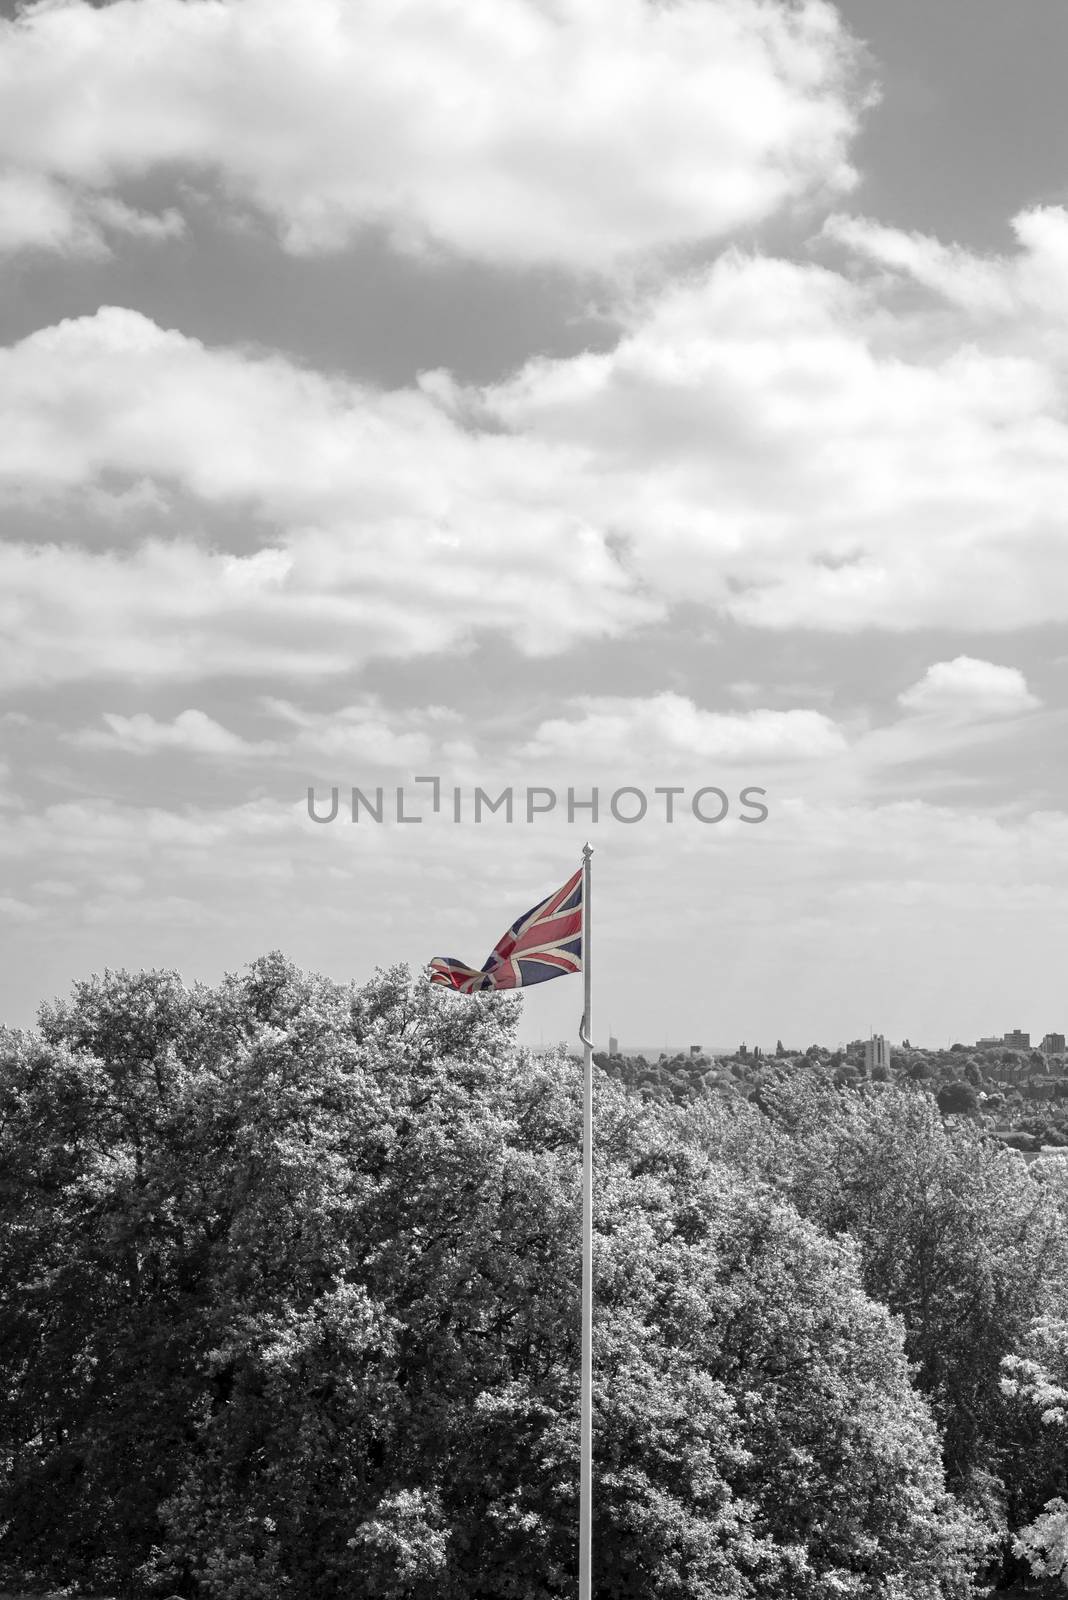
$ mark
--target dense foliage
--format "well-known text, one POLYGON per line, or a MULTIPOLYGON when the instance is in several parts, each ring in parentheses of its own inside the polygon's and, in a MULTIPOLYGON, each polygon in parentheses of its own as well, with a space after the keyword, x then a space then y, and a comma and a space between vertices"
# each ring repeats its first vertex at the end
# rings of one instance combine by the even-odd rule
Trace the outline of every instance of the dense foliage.
POLYGON ((1068 1506, 1065 1502, 1068 1417, 1068 1320, 1064 1317, 1042 1316, 1030 1326, 1018 1352, 1004 1358, 1001 1387, 1012 1424, 1010 1474, 1016 1512, 1014 1550, 1036 1576, 1056 1576, 1068 1572, 1068 1506))
MULTIPOLYGON (((394 971, 357 990, 306 976, 275 956, 217 987, 187 990, 173 974, 106 975, 42 1014, 36 1032, 0 1034, 0 1557, 9 1575, 141 1595, 288 1600, 545 1600, 573 1592, 577 1505, 579 1072, 568 1058, 529 1056, 514 1045, 515 1002, 445 995, 394 971)), ((945 1121, 922 1088, 862 1095, 833 1085, 781 1084, 757 1103, 711 1091, 682 1107, 652 1103, 597 1075, 596 1573, 601 1600, 924 1599, 967 1595, 993 1538, 1023 1537, 1057 1493, 1065 1432, 1038 1422, 1028 1386, 1063 1375, 1053 1305, 1063 1293, 1064 1186, 1040 1181, 966 1122, 945 1121)))
POLYGON ((931 1091, 945 1115, 966 1115, 1013 1147, 1035 1154, 1042 1147, 1068 1147, 1068 1077, 1063 1056, 993 1045, 924 1050, 908 1045, 894 1051, 891 1065, 866 1066, 864 1040, 832 1048, 814 1043, 803 1051, 778 1047, 772 1055, 743 1045, 732 1054, 706 1055, 696 1046, 688 1053, 661 1053, 655 1061, 639 1055, 598 1055, 598 1062, 607 1074, 652 1102, 685 1104, 708 1093, 747 1098, 760 1094, 771 1084, 801 1077, 841 1087, 861 1088, 875 1082, 921 1085, 931 1091))

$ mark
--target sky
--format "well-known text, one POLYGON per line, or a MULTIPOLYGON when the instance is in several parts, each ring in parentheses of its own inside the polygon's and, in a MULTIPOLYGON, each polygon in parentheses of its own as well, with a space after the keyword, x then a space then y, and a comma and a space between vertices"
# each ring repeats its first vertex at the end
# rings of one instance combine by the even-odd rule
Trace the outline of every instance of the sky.
MULTIPOLYGON (((877 1032, 936 1045, 1008 1030, 1065 1031, 1068 856, 1064 745, 1068 713, 1068 124, 1061 83, 1068 33, 1064 0, 894 0, 500 0, 483 9, 455 0, 41 0, 0 8, 0 1016, 17 1027, 92 971, 161 966, 210 983, 272 949, 341 980, 449 954, 479 966, 509 922, 568 878, 591 841, 594 1035, 652 1044, 829 1043, 877 1032)), ((532 1045, 576 1039, 581 985, 566 977, 526 995, 522 1035, 532 1045)))

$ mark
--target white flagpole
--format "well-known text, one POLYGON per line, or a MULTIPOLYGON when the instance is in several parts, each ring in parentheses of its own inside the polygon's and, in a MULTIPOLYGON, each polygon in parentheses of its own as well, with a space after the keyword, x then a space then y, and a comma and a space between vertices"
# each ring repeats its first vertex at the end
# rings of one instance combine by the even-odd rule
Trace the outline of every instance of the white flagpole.
POLYGON ((593 1219, 593 1064, 590 940, 591 910, 591 867, 592 847, 587 841, 583 847, 582 956, 584 988, 584 1010, 580 1034, 584 1047, 583 1116, 581 1333, 579 1600, 592 1600, 592 1319, 593 1297, 592 1223, 593 1219))

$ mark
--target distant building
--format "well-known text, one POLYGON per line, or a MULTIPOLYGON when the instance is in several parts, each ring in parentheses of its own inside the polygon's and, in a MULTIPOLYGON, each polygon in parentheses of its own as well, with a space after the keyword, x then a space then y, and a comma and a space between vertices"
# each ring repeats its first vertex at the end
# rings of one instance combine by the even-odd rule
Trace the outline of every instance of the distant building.
POLYGON ((1009 1048, 1030 1049, 1030 1033, 1017 1029, 1008 1031, 1003 1037, 1002 1044, 1009 1048))
POLYGON ((619 1052, 619 1042, 616 1036, 610 1034, 608 1044, 608 1052, 610 1056, 618 1056, 619 1052))
POLYGON ((702 1052, 702 1046, 698 1043, 691 1043, 689 1050, 690 1057, 700 1056, 702 1052))
POLYGON ((1044 1054, 1062 1055, 1065 1051, 1065 1035, 1058 1033, 1046 1033, 1043 1038, 1041 1048, 1044 1054))
POLYGON ((1002 1047, 1004 1040, 999 1036, 988 1036, 977 1039, 976 1048, 981 1049, 1002 1047))
POLYGON ((864 1041, 864 1052, 865 1068, 868 1074, 872 1073, 875 1068, 888 1070, 890 1066, 890 1047, 885 1037, 881 1035, 874 1035, 868 1039, 864 1041))

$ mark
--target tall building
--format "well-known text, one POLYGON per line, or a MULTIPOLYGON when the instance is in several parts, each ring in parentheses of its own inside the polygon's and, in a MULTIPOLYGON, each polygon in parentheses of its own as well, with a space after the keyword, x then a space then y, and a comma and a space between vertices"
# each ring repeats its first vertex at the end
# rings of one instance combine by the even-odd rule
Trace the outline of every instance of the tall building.
POLYGON ((1018 1029, 1007 1031, 1003 1038, 1003 1043, 1007 1048, 1024 1049, 1030 1049, 1030 1033, 1018 1029))
POLYGON ((610 1034, 608 1044, 608 1054, 613 1057, 619 1055, 619 1042, 617 1037, 610 1034))
POLYGON ((889 1070, 890 1064, 890 1045, 883 1035, 875 1035, 864 1041, 865 1061, 865 1070, 870 1075, 875 1068, 889 1070))
POLYGON ((1059 1055, 1065 1053, 1065 1035, 1061 1033, 1046 1033, 1043 1038, 1041 1048, 1043 1053, 1049 1055, 1059 1055))

